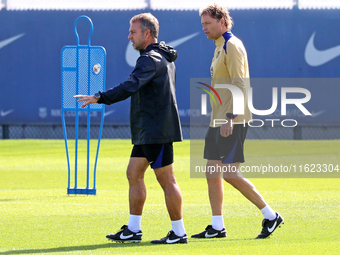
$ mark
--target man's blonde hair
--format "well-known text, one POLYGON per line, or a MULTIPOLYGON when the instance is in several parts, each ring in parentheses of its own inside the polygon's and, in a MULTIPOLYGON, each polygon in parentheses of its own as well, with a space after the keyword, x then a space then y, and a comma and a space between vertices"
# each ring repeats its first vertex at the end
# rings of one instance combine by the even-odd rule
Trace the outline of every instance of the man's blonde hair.
POLYGON ((224 19, 227 30, 231 30, 232 26, 233 26, 233 22, 232 18, 229 14, 228 8, 222 7, 216 3, 212 5, 209 5, 201 9, 200 8, 199 14, 201 17, 206 14, 209 14, 211 18, 213 18, 219 21, 222 19, 224 19))
POLYGON ((140 21, 141 25, 141 29, 143 33, 148 29, 149 29, 152 37, 154 38, 158 38, 159 28, 159 23, 156 17, 155 17, 150 13, 140 13, 142 14, 135 15, 135 16, 131 18, 130 23, 131 24, 137 21, 140 21))

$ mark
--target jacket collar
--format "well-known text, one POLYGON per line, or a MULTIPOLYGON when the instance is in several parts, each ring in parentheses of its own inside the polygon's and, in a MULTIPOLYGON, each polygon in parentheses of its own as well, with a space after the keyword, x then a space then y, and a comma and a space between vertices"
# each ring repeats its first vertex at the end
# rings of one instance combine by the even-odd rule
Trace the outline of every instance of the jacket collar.
POLYGON ((223 34, 222 35, 222 36, 215 40, 214 39, 214 44, 215 42, 216 47, 222 44, 227 42, 233 35, 231 31, 229 30, 227 31, 223 34))
POLYGON ((139 50, 141 56, 144 52, 147 52, 151 50, 155 45, 158 45, 158 43, 153 43, 149 44, 144 50, 139 50))

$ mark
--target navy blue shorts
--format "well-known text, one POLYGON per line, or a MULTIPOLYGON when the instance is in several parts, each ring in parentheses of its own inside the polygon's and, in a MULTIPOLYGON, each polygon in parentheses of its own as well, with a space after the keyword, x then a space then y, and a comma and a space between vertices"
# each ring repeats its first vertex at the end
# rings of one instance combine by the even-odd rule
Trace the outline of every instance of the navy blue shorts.
POLYGON ((173 157, 173 147, 172 143, 167 143, 165 144, 154 144, 138 145, 134 145, 134 146, 131 153, 131 157, 143 157, 147 159, 152 169, 154 169, 166 166, 171 164, 174 162, 173 157))
POLYGON ((248 127, 241 124, 237 124, 233 126, 233 130, 232 135, 225 137, 220 136, 220 127, 212 128, 214 127, 209 127, 205 139, 204 158, 210 160, 220 160, 224 164, 236 163, 238 162, 243 163, 244 161, 243 145, 245 140, 248 127))

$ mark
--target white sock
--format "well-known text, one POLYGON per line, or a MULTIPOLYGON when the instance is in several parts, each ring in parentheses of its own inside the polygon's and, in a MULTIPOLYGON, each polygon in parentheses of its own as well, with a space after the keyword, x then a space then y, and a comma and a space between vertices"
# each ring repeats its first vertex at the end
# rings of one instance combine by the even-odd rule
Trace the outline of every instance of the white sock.
POLYGON ((265 219, 274 220, 276 218, 276 214, 274 210, 268 205, 266 206, 260 210, 262 213, 265 219))
POLYGON ((136 233, 141 230, 141 220, 142 216, 140 215, 134 215, 130 214, 129 219, 128 225, 128 229, 131 230, 131 231, 136 233))
POLYGON ((177 236, 182 237, 185 235, 185 230, 184 226, 183 219, 182 219, 175 221, 171 221, 172 227, 172 229, 177 236))
POLYGON ((214 229, 219 231, 223 229, 224 227, 223 215, 214 215, 216 216, 212 216, 212 226, 214 229))

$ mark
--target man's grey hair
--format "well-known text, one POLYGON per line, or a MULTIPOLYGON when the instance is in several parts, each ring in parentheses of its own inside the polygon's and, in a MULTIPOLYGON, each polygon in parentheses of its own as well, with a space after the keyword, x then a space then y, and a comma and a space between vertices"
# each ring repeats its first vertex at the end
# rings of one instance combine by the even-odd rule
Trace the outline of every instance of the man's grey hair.
POLYGON ((137 21, 140 21, 141 25, 141 29, 143 33, 148 29, 149 29, 152 37, 157 39, 158 38, 159 28, 159 23, 156 17, 155 17, 150 13, 140 13, 142 14, 135 15, 135 16, 131 18, 130 23, 131 24, 137 21))

